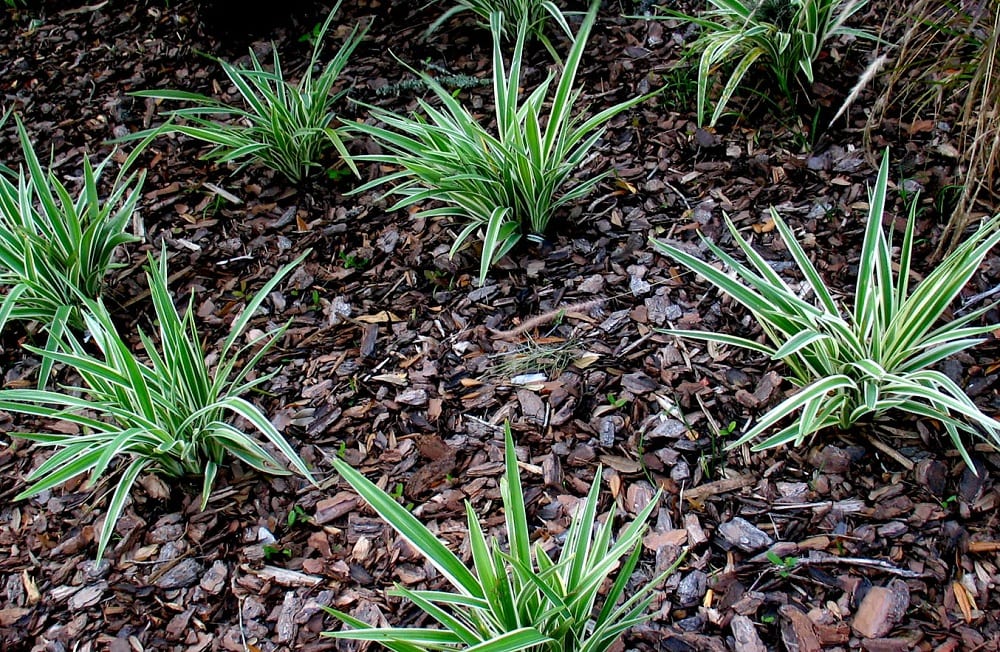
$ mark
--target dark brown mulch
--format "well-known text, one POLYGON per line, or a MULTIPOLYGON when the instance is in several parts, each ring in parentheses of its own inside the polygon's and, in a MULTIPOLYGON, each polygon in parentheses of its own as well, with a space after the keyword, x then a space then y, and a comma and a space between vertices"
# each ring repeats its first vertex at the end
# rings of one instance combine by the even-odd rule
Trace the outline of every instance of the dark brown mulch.
MULTIPOLYGON (((224 471, 206 511, 198 509, 198 481, 168 483, 150 476, 136 492, 104 562, 92 561, 108 479, 88 488, 82 480, 15 504, 25 476, 46 454, 13 441, 0 452, 0 645, 6 650, 255 650, 336 648, 318 634, 334 625, 319 608, 328 604, 380 623, 412 622, 413 612, 383 592, 390 583, 437 584, 435 573, 392 535, 330 471, 329 456, 340 454, 396 492, 445 537, 459 544, 467 499, 497 527, 502 421, 510 420, 525 459, 530 513, 541 537, 557 537, 600 466, 609 495, 632 513, 662 487, 666 494, 646 541, 639 582, 690 548, 686 564, 664 585, 652 621, 628 635, 624 647, 648 650, 868 649, 995 650, 1000 632, 995 584, 998 560, 996 454, 977 446, 978 476, 964 466, 934 425, 906 420, 825 436, 800 449, 725 452, 726 437, 783 396, 780 370, 753 356, 676 341, 656 329, 670 325, 753 334, 752 319, 649 248, 649 236, 697 245, 698 232, 727 245, 722 213, 756 235, 762 253, 788 273, 788 258, 766 215, 773 204, 790 220, 830 284, 851 294, 872 166, 862 147, 863 104, 835 128, 809 133, 834 111, 866 58, 862 46, 847 43, 831 54, 802 124, 760 106, 715 132, 696 130, 683 84, 614 121, 587 172, 614 167, 617 173, 557 224, 545 246, 524 246, 500 263, 481 288, 474 285, 475 250, 447 258, 455 226, 387 212, 376 194, 346 196, 354 181, 320 179, 294 189, 271 172, 251 167, 235 173, 199 161, 197 143, 161 138, 144 158, 149 171, 141 214, 145 238, 112 281, 108 297, 124 327, 149 324, 140 265, 165 242, 178 295, 197 290, 199 317, 214 342, 246 295, 289 259, 310 248, 310 258, 270 301, 275 320, 292 319, 287 336, 263 366, 280 371, 257 400, 318 470, 320 488, 293 478, 261 478, 234 464, 224 471)), ((115 1, 86 5, 64 2, 0 14, 0 84, 3 106, 20 110, 41 152, 51 149, 60 174, 77 175, 83 151, 106 153, 102 141, 155 122, 155 108, 126 94, 134 89, 169 87, 228 94, 221 72, 199 52, 241 58, 247 44, 264 53, 273 39, 292 62, 309 50, 299 39, 323 14, 311 4, 273 6, 220 3, 127 3, 115 1)), ((429 45, 418 37, 441 8, 418 2, 348 2, 342 22, 375 21, 343 80, 355 99, 400 109, 413 105, 414 94, 385 92, 409 75, 402 64, 484 77, 490 64, 484 33, 467 20, 453 22, 429 45)), ((603 11, 582 76, 593 108, 657 87, 678 63, 687 28, 624 19, 613 2, 603 11)), ((893 152, 894 214, 903 215, 903 195, 923 187, 922 245, 929 253, 940 224, 934 197, 953 180, 945 129, 932 124, 890 124, 874 138, 893 152)), ((943 365, 988 412, 997 413, 997 346, 992 342, 943 365)), ((28 335, 13 328, 3 335, 5 385, 31 384, 38 363, 17 346, 28 335)), ((994 288, 1000 269, 993 257, 967 290, 969 296, 994 288)), ((528 86, 543 78, 548 62, 541 48, 529 56, 528 86)), ((13 129, 0 141, 0 161, 19 161, 13 129)), ((488 88, 462 92, 487 114, 488 88)), ((6 418, 4 430, 30 427, 6 418)))

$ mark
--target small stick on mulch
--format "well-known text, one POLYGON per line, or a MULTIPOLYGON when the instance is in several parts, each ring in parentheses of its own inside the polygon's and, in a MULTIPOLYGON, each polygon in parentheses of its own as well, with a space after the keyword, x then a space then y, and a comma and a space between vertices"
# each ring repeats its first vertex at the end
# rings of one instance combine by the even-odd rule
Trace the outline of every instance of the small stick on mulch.
POLYGON ((537 316, 527 319, 515 328, 504 331, 489 329, 495 337, 505 340, 512 340, 540 326, 570 313, 587 311, 603 303, 606 299, 600 298, 582 302, 575 303, 568 306, 559 307, 537 316))
POLYGON ((797 559, 795 565, 805 567, 809 566, 840 565, 856 566, 876 569, 905 578, 919 578, 928 577, 927 573, 913 571, 899 568, 888 562, 876 559, 853 557, 841 557, 818 551, 811 551, 809 557, 797 559))
POLYGON ((700 502, 709 497, 719 494, 732 492, 755 484, 757 480, 756 476, 750 474, 746 474, 731 478, 724 479, 712 482, 687 490, 683 491, 682 496, 692 502, 700 502))
POLYGON ((908 471, 912 471, 915 465, 910 459, 904 456, 890 446, 875 437, 868 435, 867 438, 871 445, 894 460, 908 471))

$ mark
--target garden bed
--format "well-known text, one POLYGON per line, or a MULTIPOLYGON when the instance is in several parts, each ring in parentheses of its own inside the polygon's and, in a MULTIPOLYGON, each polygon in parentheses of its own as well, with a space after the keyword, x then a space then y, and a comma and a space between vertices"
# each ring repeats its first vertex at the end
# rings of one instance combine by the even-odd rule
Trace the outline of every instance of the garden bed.
MULTIPOLYGON (((478 285, 475 247, 448 256, 458 225, 391 212, 376 192, 349 195, 357 180, 338 171, 296 185, 253 165, 237 172, 199 160, 200 143, 177 137, 157 139, 141 159, 149 171, 126 266, 114 272, 104 298, 124 334, 149 325, 151 310, 141 266, 165 244, 175 297, 197 290, 196 309, 210 356, 246 298, 302 252, 312 253, 268 300, 270 314, 250 326, 263 330, 291 319, 288 331, 260 368, 278 373, 253 398, 316 472, 318 487, 298 477, 263 477, 235 463, 222 469, 206 509, 199 509, 200 483, 142 477, 102 562, 93 561, 109 479, 87 488, 82 478, 23 502, 11 502, 47 452, 8 438, 0 454, 0 645, 6 650, 338 650, 319 633, 339 626, 320 606, 335 607, 377 624, 413 622, 412 608, 383 592, 392 583, 434 587, 441 579, 333 474, 330 457, 339 455, 399 498, 448 540, 462 542, 466 499, 496 528, 503 457, 502 423, 509 420, 520 448, 530 521, 540 539, 558 538, 600 466, 611 497, 632 515, 661 487, 666 492, 644 543, 639 579, 666 568, 685 547, 691 551, 679 571, 666 581, 650 621, 625 637, 624 648, 648 650, 755 650, 752 628, 769 649, 990 650, 1000 638, 997 454, 982 443, 972 449, 979 475, 967 468, 937 424, 906 419, 820 435, 802 446, 756 453, 724 445, 788 391, 782 368, 756 354, 677 339, 658 330, 670 326, 754 336, 753 317, 649 245, 651 236, 696 247, 698 232, 732 250, 723 220, 726 213, 785 274, 794 268, 767 212, 777 207, 836 294, 851 297, 878 152, 889 147, 894 185, 887 209, 901 228, 915 190, 921 189, 917 272, 925 276, 943 222, 937 197, 956 179, 948 132, 935 122, 887 122, 864 147, 865 95, 832 127, 824 128, 867 63, 867 44, 838 43, 818 69, 814 106, 776 112, 749 99, 745 116, 708 131, 694 127, 693 79, 678 69, 688 28, 620 17, 636 8, 606 3, 579 73, 594 111, 669 83, 666 92, 615 118, 581 177, 613 167, 616 173, 554 223, 545 242, 519 245, 478 285)), ((276 44, 290 69, 307 60, 310 46, 300 38, 324 17, 321 6, 301 5, 272 23, 270 6, 209 11, 200 3, 113 2, 90 5, 62 2, 0 14, 0 102, 19 111, 44 161, 50 149, 59 175, 77 176, 84 152, 107 152, 104 141, 159 123, 155 106, 129 91, 174 87, 216 95, 232 91, 208 53, 233 61, 276 44)), ((446 24, 428 44, 420 36, 442 9, 422 3, 361 0, 344 7, 330 39, 333 48, 357 21, 373 21, 341 80, 353 99, 405 112, 419 95, 399 83, 414 77, 405 67, 490 79, 489 35, 466 16, 446 24)), ((997 413, 997 347, 994 339, 940 365, 989 415, 997 413)), ((32 336, 15 324, 2 333, 5 387, 33 386, 40 362, 18 346, 32 336)), ((964 296, 989 292, 1000 280, 1000 258, 990 256, 964 296)), ((529 52, 524 84, 531 88, 546 76, 550 56, 539 46, 529 52)), ((16 169, 21 153, 10 123, 0 142, 0 159, 16 169)), ((488 115, 490 88, 474 84, 459 96, 488 115)), ((52 426, 5 417, 4 431, 52 426)), ((345 103, 344 120, 364 118, 364 108, 345 103)), ((881 2, 858 20, 880 25, 881 2)), ((357 154, 374 146, 361 139, 348 145, 357 154)), ((383 171, 361 166, 364 180, 383 171)))

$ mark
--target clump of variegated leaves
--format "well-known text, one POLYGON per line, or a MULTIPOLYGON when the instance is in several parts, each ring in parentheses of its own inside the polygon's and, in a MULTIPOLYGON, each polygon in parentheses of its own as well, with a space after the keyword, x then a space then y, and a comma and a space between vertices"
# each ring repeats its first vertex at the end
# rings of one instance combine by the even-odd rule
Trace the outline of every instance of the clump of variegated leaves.
POLYGON ((22 123, 16 119, 27 169, 0 166, 0 283, 8 287, 0 302, 0 330, 11 320, 35 322, 49 333, 44 347, 24 346, 41 359, 38 389, 0 389, 0 410, 71 423, 80 430, 10 434, 56 450, 26 477, 29 486, 14 499, 25 499, 85 473, 93 486, 110 470, 117 478, 98 539, 97 558, 103 555, 133 484, 145 470, 173 477, 200 476, 204 507, 220 466, 229 455, 262 472, 287 474, 285 464, 265 446, 273 446, 295 471, 312 478, 304 462, 258 408, 243 397, 274 374, 256 375, 255 367, 286 329, 283 325, 239 344, 248 325, 270 292, 305 256, 280 270, 249 303, 233 324, 213 365, 207 358, 196 326, 192 295, 182 316, 176 309, 169 289, 166 251, 149 266, 147 277, 159 337, 138 332, 144 355, 137 355, 118 331, 100 295, 119 246, 139 239, 128 232, 142 188, 142 175, 128 172, 149 138, 127 157, 105 198, 100 195, 100 181, 113 156, 108 156, 95 168, 85 155, 81 188, 75 196, 52 170, 44 171, 22 123), (56 364, 69 368, 76 383, 54 391, 44 388, 56 364), (241 419, 250 428, 236 427, 241 419))
POLYGON ((241 68, 220 59, 219 64, 239 94, 243 106, 232 105, 203 94, 167 89, 133 92, 135 96, 164 100, 189 102, 193 106, 168 111, 169 123, 156 129, 139 132, 120 140, 130 140, 163 133, 178 133, 213 145, 205 158, 223 163, 232 161, 259 162, 296 183, 325 168, 324 154, 332 148, 355 175, 359 174, 343 142, 342 128, 335 109, 347 91, 332 92, 353 53, 368 31, 355 26, 332 58, 320 70, 316 70, 326 34, 340 6, 338 1, 315 36, 313 52, 300 79, 295 84, 285 78, 277 50, 273 51, 272 70, 266 69, 251 48, 249 68, 241 68))
POLYGON ((189 102, 192 106, 168 111, 166 125, 124 137, 129 140, 160 133, 178 133, 213 144, 206 157, 221 162, 257 160, 297 182, 318 169, 324 150, 333 147, 347 166, 357 175, 356 161, 376 162, 400 169, 353 190, 357 194, 385 184, 394 184, 387 194, 400 198, 389 210, 396 210, 433 202, 440 204, 419 212, 419 216, 453 218, 464 222, 451 250, 452 256, 479 237, 483 242, 479 271, 482 284, 490 267, 525 237, 541 241, 553 214, 589 194, 607 173, 579 181, 574 177, 600 139, 607 121, 650 96, 638 96, 588 117, 579 102, 582 90, 575 87, 577 73, 600 3, 593 0, 575 37, 559 7, 549 0, 462 1, 440 20, 459 10, 472 10, 489 21, 492 42, 495 131, 457 99, 447 84, 471 85, 474 79, 448 76, 437 79, 419 72, 419 82, 431 91, 441 106, 417 100, 423 116, 409 117, 367 105, 371 117, 382 124, 339 125, 333 108, 344 93, 330 93, 365 31, 355 27, 323 71, 314 75, 322 40, 340 3, 334 8, 320 30, 306 71, 296 85, 284 80, 276 51, 271 72, 265 69, 252 51, 249 70, 219 62, 246 106, 234 106, 204 95, 178 90, 154 90, 132 93, 138 97, 189 102), (524 96, 521 85, 522 61, 529 34, 542 38, 561 69, 524 96), (373 137, 386 153, 350 157, 343 141, 351 131, 373 137), (547 18, 555 21, 573 43, 564 62, 541 32, 547 18), (502 43, 505 38, 515 41, 508 69, 502 43))
POLYGON ((721 118, 733 94, 742 83, 747 73, 761 63, 768 70, 784 96, 791 99, 801 74, 806 84, 812 84, 814 77, 813 63, 817 60, 828 41, 839 36, 874 39, 874 35, 864 30, 850 27, 845 23, 866 5, 868 0, 708 0, 708 8, 699 15, 691 15, 669 8, 662 8, 663 14, 651 18, 689 21, 701 29, 700 35, 690 46, 691 51, 699 55, 697 90, 697 117, 699 125, 705 121, 710 90, 719 71, 728 71, 728 76, 720 92, 708 122, 712 126, 721 118))
POLYGON ((287 474, 284 464, 263 446, 264 441, 274 446, 296 471, 311 479, 308 467, 258 407, 242 397, 275 374, 252 375, 259 361, 284 332, 287 324, 257 335, 241 345, 239 341, 264 299, 304 257, 284 267, 252 298, 232 326, 213 365, 208 363, 196 325, 192 294, 182 315, 177 311, 167 285, 167 258, 164 250, 158 262, 151 259, 147 276, 159 338, 137 332, 147 360, 135 354, 118 332, 108 311, 102 301, 80 298, 86 309, 82 315, 92 346, 70 330, 65 330, 53 348, 24 347, 51 363, 56 361, 75 371, 81 382, 58 391, 17 389, 0 390, 0 409, 78 425, 81 433, 11 433, 15 436, 58 450, 27 476, 29 487, 14 498, 19 501, 88 472, 92 485, 123 457, 126 465, 115 484, 98 541, 97 558, 102 556, 133 485, 146 470, 170 477, 201 477, 203 509, 207 502, 219 468, 229 455, 264 473, 287 474), (240 417, 259 437, 232 423, 240 417))
POLYGON ((614 539, 615 507, 599 522, 600 467, 589 493, 573 517, 557 560, 552 560, 541 541, 532 546, 520 476, 512 435, 508 425, 505 429, 505 473, 499 482, 505 520, 506 548, 484 534, 479 517, 468 502, 466 508, 472 563, 471 569, 408 510, 340 458, 330 458, 337 472, 417 551, 425 557, 451 585, 451 590, 413 590, 398 585, 392 594, 406 598, 438 624, 438 628, 378 628, 342 612, 327 608, 328 612, 352 628, 325 634, 334 638, 376 642, 396 652, 416 652, 424 650, 474 650, 484 652, 605 652, 625 630, 646 620, 656 587, 684 560, 682 554, 666 571, 638 587, 629 587, 640 556, 647 520, 658 502, 660 491, 614 539), (612 576, 614 580, 605 594, 602 589, 612 576))
POLYGON ((455 0, 452 7, 444 12, 427 30, 426 35, 429 36, 455 15, 466 12, 474 13, 489 27, 492 15, 499 13, 504 15, 508 24, 516 26, 516 29, 503 28, 503 35, 511 40, 517 32, 522 30, 540 41, 551 53, 555 54, 555 49, 545 33, 546 26, 550 20, 554 21, 564 34, 572 39, 572 33, 563 13, 553 0, 455 0))
POLYGON ((704 244, 732 271, 732 275, 666 242, 654 241, 654 246, 704 278, 752 312, 770 343, 718 333, 684 330, 667 331, 676 335, 750 349, 786 363, 797 391, 767 413, 729 448, 753 442, 755 451, 790 443, 798 445, 817 432, 832 425, 846 430, 861 419, 875 419, 892 410, 937 420, 970 468, 974 468, 962 436, 980 436, 1000 448, 1000 422, 981 412, 956 382, 932 366, 951 355, 982 342, 998 325, 974 325, 993 305, 988 305, 941 323, 941 319, 992 248, 1000 241, 1000 216, 986 220, 912 290, 909 283, 917 202, 913 202, 899 250, 898 270, 893 278, 892 237, 881 227, 888 183, 889 160, 887 151, 870 195, 870 208, 861 252, 853 310, 841 308, 787 225, 772 208, 772 219, 812 294, 810 301, 782 280, 727 218, 727 226, 749 264, 741 263, 707 239, 704 244), (766 432, 791 414, 794 422, 765 437, 766 432))
MULTIPOLYGON (((43 169, 20 117, 14 116, 25 164, 16 171, 0 165, 0 284, 9 288, 0 300, 0 331, 12 320, 38 325, 49 333, 51 349, 65 328, 83 328, 84 301, 100 297, 106 275, 118 266, 113 255, 120 246, 139 239, 128 232, 136 205, 142 193, 144 174, 132 172, 132 166, 148 140, 137 147, 122 164, 107 196, 100 198, 99 191, 112 158, 108 156, 95 167, 88 156, 84 155, 82 184, 75 196, 53 171, 43 169)), ((47 360, 41 369, 39 384, 44 385, 51 367, 47 360)), ((12 113, 6 113, 0 121, 1 127, 12 113)))
POLYGON ((600 2, 592 2, 557 78, 554 73, 525 97, 521 89, 521 74, 527 28, 519 22, 508 70, 501 41, 506 18, 501 12, 491 14, 495 132, 432 77, 420 74, 442 106, 438 107, 419 99, 418 104, 425 116, 411 117, 368 106, 371 116, 387 126, 359 123, 351 128, 374 138, 387 153, 358 156, 360 160, 394 166, 400 170, 376 179, 353 191, 357 194, 385 184, 394 184, 387 194, 400 198, 389 210, 421 206, 433 200, 443 205, 419 211, 421 216, 454 218, 465 222, 451 249, 452 256, 480 233, 483 240, 479 280, 483 284, 490 266, 509 252, 524 237, 540 239, 556 211, 584 197, 607 175, 602 173, 584 181, 574 181, 574 175, 589 156, 610 119, 647 98, 641 95, 587 117, 578 103, 582 92, 574 84, 589 34, 595 22, 600 2), (556 80, 554 95, 549 92, 556 80))

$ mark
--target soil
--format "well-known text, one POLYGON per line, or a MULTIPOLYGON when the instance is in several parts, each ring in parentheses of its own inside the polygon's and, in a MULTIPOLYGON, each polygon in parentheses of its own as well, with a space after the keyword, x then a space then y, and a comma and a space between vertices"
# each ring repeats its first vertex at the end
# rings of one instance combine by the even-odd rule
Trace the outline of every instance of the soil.
MULTIPOLYGON (((592 111, 669 83, 665 93, 614 119, 581 176, 615 169, 593 194, 558 219, 544 244, 525 244, 500 261, 480 287, 475 248, 447 256, 458 225, 390 211, 377 192, 349 195, 357 180, 334 173, 294 187, 266 168, 223 168, 200 160, 201 144, 180 137, 157 139, 142 159, 148 173, 136 227, 143 241, 126 249, 105 295, 125 333, 151 324, 142 264, 165 245, 177 298, 194 292, 209 355, 244 300, 282 265, 308 249, 313 253, 270 299, 258 327, 292 320, 286 335, 260 369, 278 372, 255 400, 316 470, 319 487, 296 477, 261 477, 235 462, 223 469, 206 510, 199 509, 199 483, 143 478, 102 561, 93 560, 111 475, 89 486, 83 477, 26 501, 13 502, 26 474, 50 453, 4 435, 0 463, 0 645, 5 650, 338 650, 319 633, 339 626, 319 608, 328 604, 378 624, 416 623, 413 608, 384 593, 390 585, 438 586, 441 580, 332 473, 329 458, 339 454, 390 490, 450 541, 461 544, 466 499, 496 528, 504 421, 510 421, 522 456, 529 514, 540 538, 560 536, 573 505, 600 473, 610 500, 634 514, 660 487, 666 493, 646 538, 637 583, 669 565, 685 547, 689 557, 658 593, 650 621, 627 634, 620 650, 1000 650, 998 455, 982 444, 973 449, 978 475, 966 467, 936 424, 903 419, 822 434, 801 446, 757 453, 724 445, 790 390, 780 367, 756 355, 677 340, 659 330, 671 326, 754 336, 758 328, 746 313, 651 248, 650 236, 698 247, 698 233, 731 248, 722 218, 727 213, 791 281, 790 259, 767 216, 772 205, 790 222, 834 291, 851 297, 874 163, 887 146, 893 158, 891 212, 899 224, 918 189, 921 273, 927 273, 955 174, 950 117, 886 121, 864 142, 865 107, 875 98, 863 94, 844 119, 825 127, 868 60, 868 44, 842 41, 824 53, 811 94, 796 107, 770 99, 772 89, 732 101, 745 112, 708 131, 695 128, 692 72, 682 56, 690 28, 621 17, 642 9, 626 1, 604 5, 580 74, 592 111)), ((84 152, 103 158, 107 140, 158 123, 157 108, 129 91, 173 87, 231 98, 233 92, 209 54, 244 63, 248 46, 265 55, 276 45, 290 74, 298 74, 311 46, 303 38, 326 12, 314 3, 106 2, 48 2, 0 12, 0 102, 22 114, 39 152, 49 153, 60 177, 78 178, 84 152)), ((429 42, 421 34, 443 9, 420 1, 345 3, 331 47, 359 20, 373 23, 341 81, 352 99, 406 112, 415 105, 416 92, 397 86, 417 69, 489 78, 490 55, 487 34, 468 16, 454 18, 429 42)), ((942 365, 989 414, 997 414, 998 346, 993 340, 942 365)), ((31 386, 39 361, 18 346, 33 336, 16 325, 3 333, 4 385, 31 386)), ((970 298, 997 287, 1000 259, 991 256, 963 294, 970 298)), ((549 70, 548 54, 540 46, 530 52, 524 85, 533 88, 549 70)), ((0 159, 16 169, 21 157, 12 122, 0 133, 0 159)), ((476 86, 458 95, 488 116, 490 89, 476 86)), ((857 21, 877 28, 891 3, 874 2, 857 21)), ((4 431, 50 427, 4 416, 4 431)), ((364 119, 364 108, 345 102, 342 120, 364 119)), ((373 144, 357 140, 353 152, 371 151, 373 144)), ((384 172, 362 167, 366 180, 384 172)))

